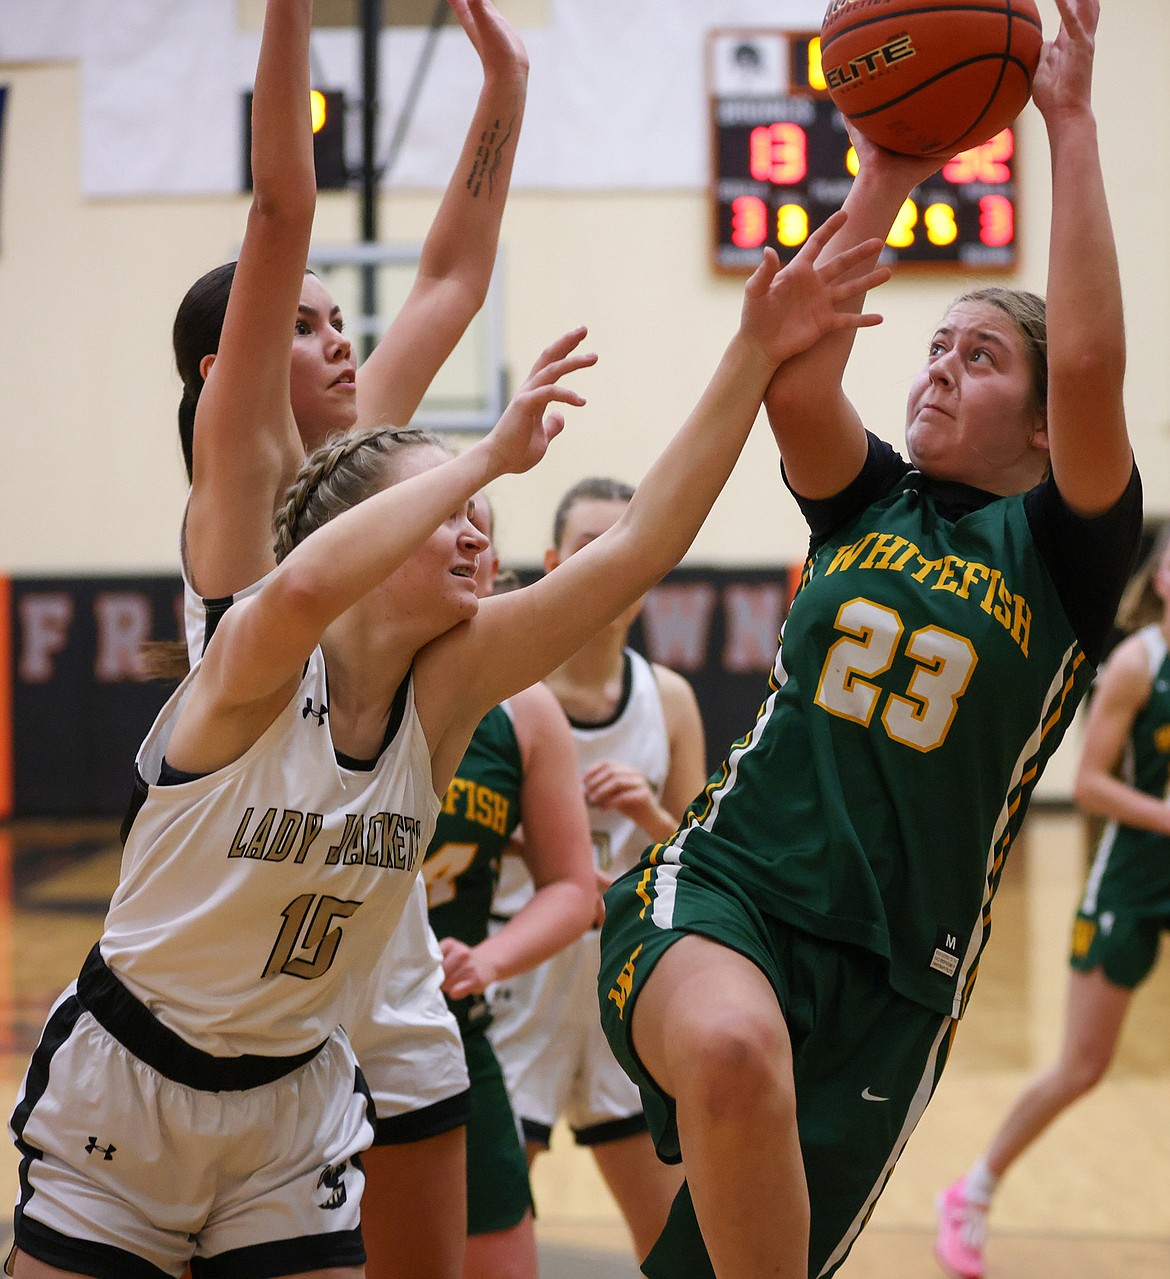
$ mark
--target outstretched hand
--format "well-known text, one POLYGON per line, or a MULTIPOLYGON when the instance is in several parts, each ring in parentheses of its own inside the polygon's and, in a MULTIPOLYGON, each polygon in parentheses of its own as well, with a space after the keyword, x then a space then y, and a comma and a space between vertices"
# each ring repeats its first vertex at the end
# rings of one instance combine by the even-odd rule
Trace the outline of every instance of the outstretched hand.
POLYGON ((529 65, 528 54, 520 36, 489 0, 448 0, 449 5, 467 34, 483 65, 485 78, 517 73, 527 76, 529 65))
POLYGON ((1044 44, 1033 82, 1033 99, 1046 120, 1063 111, 1078 111, 1089 107, 1096 30, 1100 12, 1098 0, 1056 0, 1062 23, 1055 39, 1044 44))
POLYGON ((821 254, 830 239, 844 226, 847 215, 839 210, 811 235, 790 263, 782 268, 775 250, 768 248, 759 267, 746 283, 740 333, 758 346, 770 363, 777 365, 807 349, 830 333, 879 324, 882 317, 874 313, 861 313, 857 308, 867 291, 890 278, 889 267, 866 267, 875 261, 882 249, 882 241, 874 238, 822 260, 821 254))
POLYGON ((497 424, 482 443, 491 450, 499 473, 523 473, 537 464, 546 452, 550 441, 564 428, 565 420, 561 412, 548 409, 555 402, 581 407, 587 402, 580 394, 559 383, 567 375, 595 364, 598 356, 577 351, 588 330, 582 326, 559 338, 542 352, 525 381, 513 397, 497 424))

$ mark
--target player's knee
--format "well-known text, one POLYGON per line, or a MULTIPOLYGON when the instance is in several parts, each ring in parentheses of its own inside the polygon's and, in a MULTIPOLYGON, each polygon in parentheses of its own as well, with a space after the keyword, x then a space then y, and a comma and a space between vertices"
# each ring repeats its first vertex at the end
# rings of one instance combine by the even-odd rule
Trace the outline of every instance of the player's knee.
POLYGON ((1088 1053, 1081 1053, 1062 1062, 1061 1079, 1065 1091, 1070 1100, 1081 1097, 1098 1085, 1107 1072, 1112 1060, 1112 1052, 1097 1051, 1088 1053))
POLYGON ((691 1066, 686 1075, 688 1090, 694 1103, 712 1118, 726 1120, 759 1118, 766 1112, 769 1121, 788 1114, 795 1115, 795 1097, 788 1044, 782 1028, 767 1020, 728 1016, 707 1024, 688 1040, 691 1066))
POLYGON ((534 1273, 536 1268, 535 1243, 532 1237, 532 1217, 527 1214, 517 1226, 489 1233, 469 1236, 463 1270, 463 1279, 526 1279, 534 1273))

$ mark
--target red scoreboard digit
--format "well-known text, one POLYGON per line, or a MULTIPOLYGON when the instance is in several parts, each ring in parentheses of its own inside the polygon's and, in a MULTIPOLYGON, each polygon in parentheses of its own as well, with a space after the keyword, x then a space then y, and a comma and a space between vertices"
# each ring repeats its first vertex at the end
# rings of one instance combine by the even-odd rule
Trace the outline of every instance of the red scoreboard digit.
MULTIPOLYGON (((810 233, 842 204, 856 170, 856 160, 843 121, 829 98, 821 71, 817 33, 770 30, 717 30, 709 33, 707 50, 713 159, 710 200, 713 229, 713 266, 719 272, 744 275, 756 267, 761 248, 768 244, 789 261, 810 233)), ((910 195, 887 241, 887 259, 901 263, 969 269, 982 272, 1014 269, 1018 230, 1015 171, 1016 137, 1011 127, 979 147, 956 156, 910 195)))

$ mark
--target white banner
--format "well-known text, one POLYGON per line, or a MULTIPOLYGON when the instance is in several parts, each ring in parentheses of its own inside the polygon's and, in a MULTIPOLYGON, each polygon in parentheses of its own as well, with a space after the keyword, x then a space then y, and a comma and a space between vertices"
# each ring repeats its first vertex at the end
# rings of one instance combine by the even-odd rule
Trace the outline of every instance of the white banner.
MULTIPOLYGON (((531 63, 529 99, 513 183, 516 187, 578 189, 694 189, 706 184, 708 167, 707 94, 704 53, 707 30, 725 26, 816 29, 825 0, 550 0, 550 25, 523 32, 531 63)), ((83 8, 83 190, 87 196, 187 195, 238 192, 242 174, 242 96, 252 85, 260 35, 237 30, 235 0, 73 0, 83 8)), ((474 107, 481 80, 478 59, 462 32, 450 21, 442 34, 389 186, 436 189, 445 185, 474 107)), ((381 37, 381 156, 385 153, 427 34, 422 29, 395 29, 381 37)), ((356 104, 360 96, 360 50, 357 32, 330 30, 313 35, 313 60, 320 88, 343 89, 356 104)), ((351 122, 352 160, 360 153, 356 114, 351 122)))
POLYGON ((85 0, 0 0, 0 65, 27 62, 70 60, 81 56, 81 11, 85 0))

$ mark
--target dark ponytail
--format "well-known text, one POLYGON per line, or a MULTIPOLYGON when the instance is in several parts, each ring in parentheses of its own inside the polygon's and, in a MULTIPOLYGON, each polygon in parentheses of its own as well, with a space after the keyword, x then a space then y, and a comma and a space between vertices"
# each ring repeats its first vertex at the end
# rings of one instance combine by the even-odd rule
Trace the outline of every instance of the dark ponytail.
MULTIPOLYGON (((193 476, 193 441, 196 410, 204 382, 199 366, 206 355, 217 353, 236 264, 232 262, 218 267, 199 278, 188 290, 178 307, 173 325, 172 340, 175 362, 184 387, 178 410, 179 435, 188 482, 193 476)), ((179 680, 187 673, 189 666, 186 644, 181 641, 150 641, 140 649, 143 679, 179 680)))
POLYGON ((217 354, 236 264, 231 262, 206 273, 190 287, 179 306, 174 321, 172 339, 176 366, 183 383, 183 393, 178 412, 179 436, 189 482, 193 473, 193 441, 195 414, 204 381, 199 365, 207 354, 217 354))

